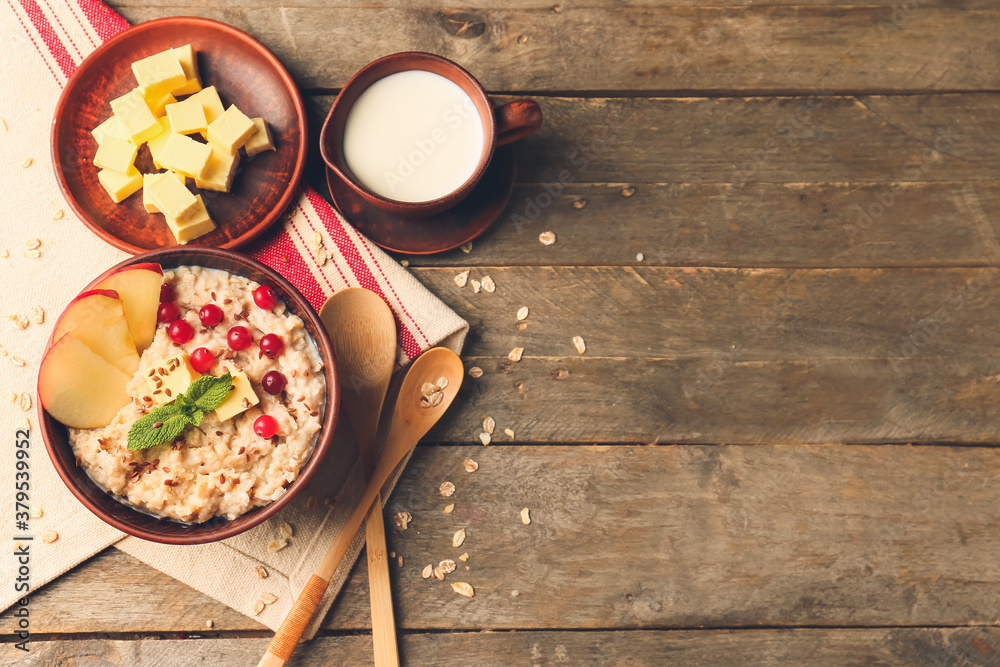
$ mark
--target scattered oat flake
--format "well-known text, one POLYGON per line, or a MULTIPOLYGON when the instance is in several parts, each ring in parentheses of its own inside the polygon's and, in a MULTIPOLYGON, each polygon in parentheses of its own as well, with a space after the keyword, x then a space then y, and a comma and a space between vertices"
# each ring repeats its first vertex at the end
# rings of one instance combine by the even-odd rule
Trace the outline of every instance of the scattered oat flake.
POLYGON ((466 552, 459 556, 459 560, 463 562, 467 562, 471 556, 466 552))
POLYGON ((45 320, 45 313, 44 309, 40 306, 35 306, 31 312, 30 317, 31 321, 36 324, 43 324, 45 320))
POLYGON ((39 250, 31 250, 23 252, 25 258, 33 259, 40 258, 41 254, 39 250))
POLYGON ((486 417, 483 422, 483 431, 489 434, 493 435, 496 426, 495 421, 492 417, 486 417))
POLYGON ((524 320, 528 317, 529 313, 529 309, 527 306, 523 306, 517 311, 516 318, 519 323, 524 320))
POLYGON ((19 399, 19 393, 9 392, 4 394, 3 393, 3 398, 10 403, 17 403, 19 399))
POLYGON ((430 578, 433 572, 433 565, 429 564, 422 570, 421 575, 424 580, 430 578))
POLYGON ((445 575, 454 571, 457 566, 454 560, 447 559, 441 561, 438 566, 445 575))
POLYGON ((524 349, 523 347, 514 347, 508 355, 508 357, 511 361, 518 362, 521 360, 524 349))
POLYGON ((36 249, 40 247, 42 243, 40 239, 35 238, 26 242, 26 248, 30 250, 36 249))
POLYGON ((268 576, 268 572, 266 568, 262 565, 258 565, 253 568, 258 577, 265 580, 268 576))
POLYGON ((621 193, 623 197, 630 197, 634 195, 637 190, 633 187, 629 186, 622 189, 621 193))
POLYGON ((278 538, 280 539, 275 539, 269 542, 267 546, 268 553, 274 553, 279 551, 287 546, 287 540, 283 538, 278 538))
POLYGON ((42 518, 42 517, 44 513, 42 509, 40 508, 34 508, 31 512, 31 518, 36 519, 42 518))
POLYGON ((464 542, 466 538, 466 532, 465 528, 463 528, 454 533, 452 543, 454 548, 460 547, 464 542))
POLYGON ((8 131, 9 128, 7 123, 4 119, 0 118, 0 124, 5 132, 8 131))
POLYGON ((585 342, 583 338, 579 336, 575 336, 572 341, 577 351, 581 355, 585 353, 587 348, 585 342))
POLYGON ((7 248, 3 248, 0 252, 0 258, 4 258, 5 259, 10 257, 9 252, 7 248))
POLYGON ((494 293, 496 289, 496 285, 493 279, 488 275, 484 276, 481 282, 482 288, 484 290, 488 293, 494 293))
POLYGON ((444 581, 445 579, 445 573, 441 570, 439 566, 433 568, 432 573, 434 579, 444 581))
POLYGON ((59 534, 55 531, 50 529, 45 532, 42 537, 43 542, 49 544, 53 543, 59 539, 59 534))
POLYGON ((206 627, 210 629, 214 627, 214 621, 212 620, 207 620, 206 623, 206 627))
POLYGON ((32 404, 32 399, 30 394, 26 393, 22 393, 20 399, 20 406, 21 410, 26 412, 31 410, 32 404))
POLYGON ((258 599, 254 603, 252 610, 253 610, 254 615, 258 615, 263 611, 265 607, 265 603, 258 599))
POLYGON ((484 432, 479 434, 479 438, 484 446, 488 446, 491 442, 492 438, 489 433, 484 432))
POLYGON ((308 496, 306 503, 306 508, 311 511, 314 510, 317 504, 317 500, 315 496, 308 496))
POLYGON ((401 511, 394 516, 394 520, 397 525, 403 530, 407 530, 408 525, 413 519, 412 515, 406 511, 401 511))
POLYGON ((517 38, 518 43, 522 44, 528 41, 528 36, 524 34, 522 34, 517 38))
POLYGON ((409 265, 409 261, 407 260, 402 260, 401 262, 401 266, 405 268, 407 268, 409 265))
POLYGON ((462 245, 461 248, 462 252, 467 254, 471 252, 471 251, 473 247, 472 241, 462 245))
POLYGON ((481 289, 481 282, 477 280, 473 279, 472 279, 471 283, 472 283, 474 293, 479 293, 481 289))
POLYGON ((455 507, 454 503, 448 505, 443 509, 443 513, 448 514, 452 513, 455 507))
POLYGON ((558 381, 562 381, 566 379, 570 376, 570 371, 566 369, 558 369, 551 372, 552 378, 558 381))
POLYGON ((277 601, 278 597, 273 594, 269 592, 261 593, 260 600, 266 604, 271 604, 277 601))
POLYGON ((64 216, 64 212, 61 208, 53 214, 52 219, 54 220, 58 220, 63 218, 64 216))
POLYGON ((528 525, 531 523, 530 514, 529 508, 526 507, 521 510, 520 514, 521 520, 524 525, 528 525))
POLYGON ((26 168, 30 167, 33 163, 33 158, 29 157, 28 156, 22 165, 22 168, 26 168))
POLYGON ((397 564, 398 562, 398 567, 402 568, 404 563, 404 561, 403 556, 398 556, 397 564))
POLYGON ((7 316, 7 318, 13 328, 23 330, 27 328, 29 324, 29 319, 19 314, 11 314, 7 316))
POLYGON ((449 385, 449 381, 447 377, 441 376, 436 382, 437 388, 441 390, 445 389, 449 385))
POLYGON ((283 538, 287 539, 291 539, 293 536, 293 530, 289 523, 284 522, 279 525, 279 531, 283 538))
POLYGON ((466 270, 458 274, 454 277, 454 281, 457 286, 461 288, 465 287, 468 281, 470 271, 466 270))
POLYGON ((512 439, 514 439, 515 435, 515 433, 512 429, 508 428, 505 428, 504 431, 505 435, 506 435, 512 439))
POLYGON ((471 459, 466 459, 464 462, 465 471, 470 472, 476 472, 479 468, 479 464, 475 461, 471 459))
POLYGON ((518 597, 519 595, 519 591, 515 589, 511 591, 511 596, 514 597, 518 597))
POLYGON ((586 199, 579 199, 574 201, 572 205, 575 209, 581 209, 585 207, 588 203, 586 199))
POLYGON ((465 597, 470 598, 474 597, 474 588, 469 584, 465 582, 453 582, 451 585, 454 591, 459 594, 465 597))
POLYGON ((31 427, 31 420, 27 417, 23 417, 18 424, 18 429, 21 429, 30 431, 31 427))
POLYGON ((480 378, 483 374, 483 370, 477 366, 472 366, 468 371, 469 376, 475 378, 480 378))
POLYGON ((637 253, 636 258, 637 261, 642 262, 644 259, 644 254, 640 252, 641 253, 637 253))
POLYGON ((439 490, 440 494, 444 497, 448 497, 452 496, 455 492, 456 488, 454 484, 449 481, 445 481, 439 486, 439 490))
POLYGON ((544 245, 553 245, 556 241, 556 236, 553 232, 549 231, 544 231, 539 236, 539 241, 544 245))

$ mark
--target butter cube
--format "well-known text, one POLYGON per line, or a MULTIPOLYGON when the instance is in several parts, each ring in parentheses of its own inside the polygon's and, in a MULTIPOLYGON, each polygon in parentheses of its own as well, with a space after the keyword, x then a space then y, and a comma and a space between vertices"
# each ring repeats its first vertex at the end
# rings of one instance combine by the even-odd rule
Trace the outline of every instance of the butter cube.
POLYGON ((153 200, 149 196, 150 189, 155 180, 161 177, 175 177, 183 186, 185 183, 185 176, 173 172, 168 171, 166 172, 143 174, 143 195, 142 199, 145 210, 150 213, 161 213, 153 200))
POLYGON ((132 63, 131 68, 142 92, 155 97, 160 97, 184 85, 187 80, 183 69, 172 49, 167 50, 132 63))
POLYGON ((171 402, 176 399, 178 395, 183 394, 193 382, 202 376, 190 364, 187 353, 181 353, 172 357, 161 360, 152 365, 153 375, 146 374, 146 382, 149 390, 149 394, 155 402, 161 405, 171 402))
POLYGON ((143 97, 154 116, 159 117, 164 114, 165 106, 176 102, 175 97, 169 93, 159 95, 147 93, 143 93, 143 97))
POLYGON ((186 101, 166 105, 166 112, 173 131, 180 134, 190 134, 206 130, 207 122, 203 106, 199 101, 188 98, 186 101))
POLYGON ((195 51, 192 46, 190 44, 172 49, 180 64, 186 76, 186 83, 181 87, 174 89, 173 94, 179 96, 195 93, 201 90, 201 85, 197 62, 197 57, 195 51))
POLYGON ((153 137, 148 139, 147 143, 154 165, 158 169, 162 169, 159 159, 160 154, 167 139, 172 132, 169 119, 166 115, 158 119, 161 131, 153 137))
POLYGON ((200 143, 185 135, 174 133, 169 135, 160 152, 158 160, 162 167, 181 173, 192 178, 202 178, 207 171, 208 164, 212 154, 212 150, 208 145, 200 143))
POLYGON ((159 133, 160 127, 156 118, 150 110, 139 89, 134 89, 128 93, 111 101, 111 106, 115 114, 119 119, 124 127, 130 141, 138 146, 159 133))
POLYGON ((165 215, 167 224, 178 243, 182 245, 214 230, 216 226, 212 220, 205 206, 201 195, 196 195, 197 205, 195 210, 182 222, 165 215))
POLYGON ((207 138, 209 142, 226 149, 232 153, 244 144, 247 138, 257 130, 252 120, 240 111, 235 105, 231 105, 224 113, 209 124, 207 131, 207 138))
POLYGON ((129 135, 118 117, 114 115, 112 115, 90 133, 100 145, 104 138, 109 136, 129 142, 129 135))
POLYGON ((115 203, 119 203, 142 187, 142 174, 133 166, 125 174, 107 169, 103 169, 98 172, 98 178, 100 183, 105 189, 115 203))
POLYGON ((195 183, 198 188, 223 192, 230 192, 240 159, 239 153, 230 154, 227 150, 209 143, 212 149, 212 155, 205 175, 201 178, 195 179, 195 183))
POLYGON ((218 406, 214 412, 220 422, 233 418, 260 402, 259 401, 250 382, 243 371, 237 370, 230 370, 233 376, 233 386, 227 398, 218 406))
POLYGON ((114 171, 125 174, 134 166, 134 162, 138 149, 136 145, 128 141, 108 136, 101 142, 93 160, 94 164, 99 168, 114 171))
POLYGON ((272 135, 268 123, 261 118, 253 118, 252 121, 255 125, 256 131, 248 138, 243 146, 248 156, 252 156, 265 151, 275 149, 272 135))
POLYGON ((197 211, 197 199, 186 187, 174 177, 166 178, 161 176, 160 178, 150 179, 144 185, 144 195, 158 210, 168 217, 183 220, 197 211))
MULTIPOLYGON (((197 99, 202 105, 205 112, 207 123, 211 123, 224 113, 225 109, 222 103, 215 86, 210 86, 194 94, 187 99, 197 99)), ((201 133, 204 138, 207 138, 207 131, 201 133)))

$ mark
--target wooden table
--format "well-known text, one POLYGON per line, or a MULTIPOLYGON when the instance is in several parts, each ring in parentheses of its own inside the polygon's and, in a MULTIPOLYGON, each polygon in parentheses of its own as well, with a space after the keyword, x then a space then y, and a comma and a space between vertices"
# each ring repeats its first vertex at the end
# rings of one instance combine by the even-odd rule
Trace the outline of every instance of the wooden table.
MULTIPOLYGON (((530 94, 544 107, 545 128, 519 145, 518 187, 503 219, 467 253, 407 258, 414 275, 472 323, 464 358, 487 372, 468 381, 451 413, 420 447, 385 511, 413 513, 411 529, 389 539, 405 564, 392 570, 406 665, 558 665, 771 664, 995 665, 1000 647, 1000 504, 997 399, 1000 394, 1000 323, 996 261, 1000 255, 1000 9, 985 0, 874 0, 862 6, 837 0, 617 2, 486 1, 483 9, 456 10, 395 0, 374 4, 308 0, 281 9, 261 0, 209 3, 159 0, 115 6, 133 23, 180 12, 222 19, 256 35, 284 61, 310 99, 315 133, 338 87, 363 64, 389 52, 416 49, 441 53, 469 68, 500 101, 530 94), (459 486, 455 499, 469 523, 467 579, 478 591, 472 601, 420 578, 420 569, 449 555, 454 521, 442 514, 437 485, 448 478, 459 486), (465 269, 496 280, 494 295, 456 288, 452 276, 465 269), (486 414, 498 423, 493 445, 477 440, 486 414), (514 313, 528 305, 527 327, 519 331, 514 313), (559 241, 543 247, 537 235, 550 229, 559 241), (506 361, 514 346, 526 349, 519 364, 506 361), (587 353, 578 356, 570 339, 584 337, 587 353), (464 473, 462 461, 472 457, 480 471, 464 473), (532 524, 521 525, 520 508, 531 508, 532 524)), ((25 664, 255 664, 270 635, 263 626, 110 548, 33 596, 33 645, 25 664)), ((296 665, 371 663, 366 571, 362 563, 296 665)), ((24 657, 6 646, 4 665, 24 657)))

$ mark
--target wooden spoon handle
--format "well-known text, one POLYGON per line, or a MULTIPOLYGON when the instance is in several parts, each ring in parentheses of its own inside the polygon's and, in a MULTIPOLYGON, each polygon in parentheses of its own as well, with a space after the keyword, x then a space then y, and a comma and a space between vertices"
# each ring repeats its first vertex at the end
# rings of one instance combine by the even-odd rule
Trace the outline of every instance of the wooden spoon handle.
POLYGON ((399 663, 393 610, 392 593, 390 583, 388 558, 381 499, 377 496, 367 517, 366 526, 367 550, 375 667, 399 667, 399 663))
POLYGON ((269 645, 265 654, 257 667, 278 667, 285 664, 290 657, 310 620, 318 607, 321 600, 329 585, 329 580, 324 580, 320 576, 313 574, 296 600, 291 610, 276 633, 269 645))

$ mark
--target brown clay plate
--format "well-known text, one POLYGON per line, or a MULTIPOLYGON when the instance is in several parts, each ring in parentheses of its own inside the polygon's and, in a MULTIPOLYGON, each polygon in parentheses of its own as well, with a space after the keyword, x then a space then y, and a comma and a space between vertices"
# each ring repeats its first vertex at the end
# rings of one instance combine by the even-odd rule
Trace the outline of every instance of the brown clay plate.
POLYGON ((403 217, 381 209, 368 202, 330 168, 326 169, 327 183, 334 204, 350 223, 380 246, 390 251, 411 254, 431 254, 454 249, 474 239, 487 230, 501 215, 512 193, 516 170, 513 145, 496 147, 489 166, 478 184, 460 203, 442 213, 426 217, 403 217))
POLYGON ((143 513, 116 500, 93 482, 82 467, 77 466, 65 426, 51 417, 36 399, 39 428, 49 456, 57 473, 72 493, 95 515, 118 530, 151 541, 168 544, 202 544, 232 537, 257 525, 274 515, 304 488, 318 468, 330 448, 339 411, 339 385, 332 345, 319 316, 297 289, 284 278, 260 262, 234 252, 212 248, 175 247, 156 251, 131 258, 111 268, 93 280, 85 289, 89 289, 115 271, 124 267, 148 262, 160 264, 165 270, 186 264, 224 270, 260 283, 273 286, 289 311, 301 318, 307 331, 315 343, 323 360, 326 385, 326 404, 320 431, 312 455, 283 495, 276 501, 248 512, 233 520, 217 518, 201 524, 188 525, 143 513))
MULTIPOLYGON (((83 61, 69 81, 56 105, 52 133, 52 157, 58 183, 74 212, 99 237, 118 248, 134 254, 177 244, 161 215, 146 213, 141 202, 141 190, 116 205, 100 185, 92 159, 98 145, 89 132, 111 115, 110 101, 137 86, 130 68, 132 62, 167 49, 190 43, 196 49, 203 87, 215 85, 225 106, 234 104, 251 117, 262 117, 270 124, 277 148, 242 160, 230 194, 199 190, 218 228, 188 244, 192 246, 240 247, 263 233, 291 203, 303 173, 306 156, 307 126, 303 102, 294 81, 278 60, 262 44, 244 32, 220 22, 196 17, 172 17, 141 23, 108 40, 83 61)), ((147 148, 142 146, 135 165, 144 173, 155 171, 147 148)))

